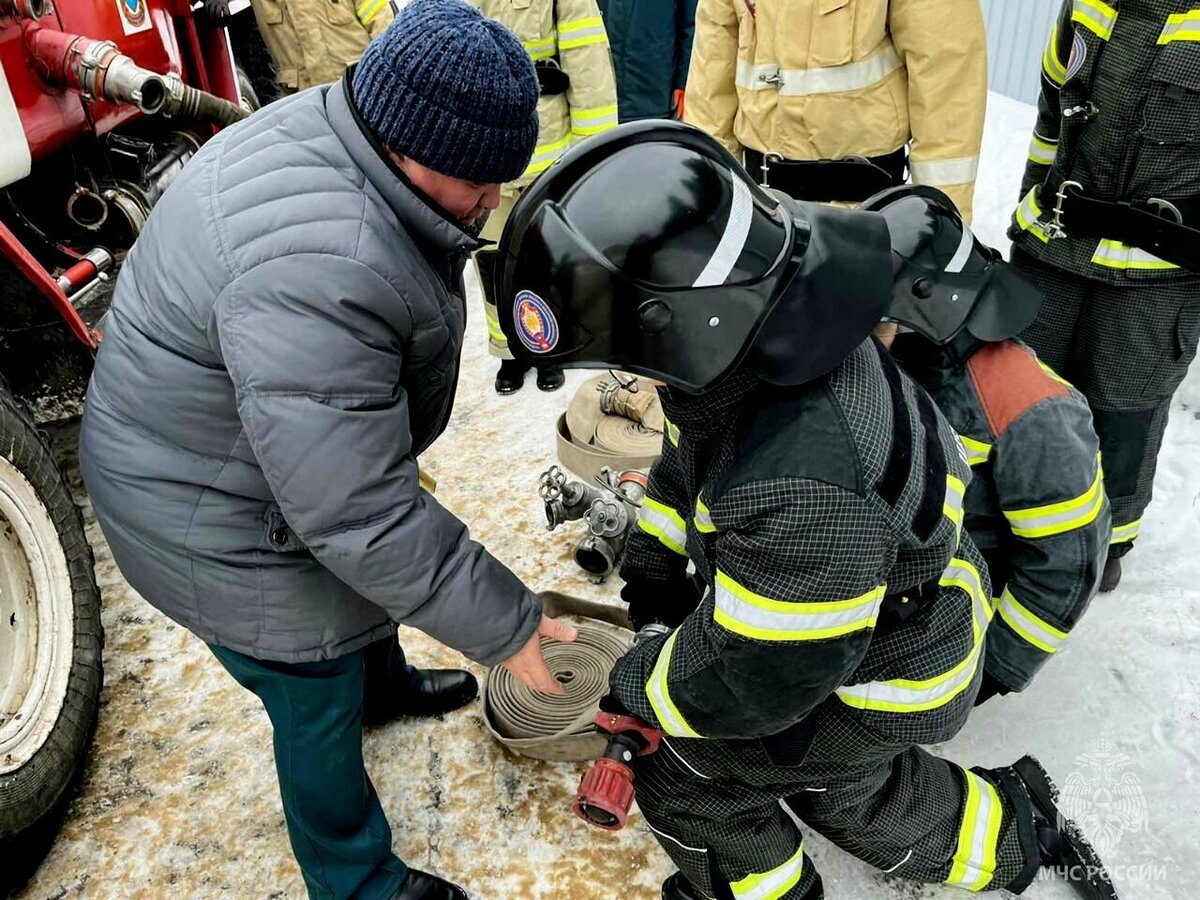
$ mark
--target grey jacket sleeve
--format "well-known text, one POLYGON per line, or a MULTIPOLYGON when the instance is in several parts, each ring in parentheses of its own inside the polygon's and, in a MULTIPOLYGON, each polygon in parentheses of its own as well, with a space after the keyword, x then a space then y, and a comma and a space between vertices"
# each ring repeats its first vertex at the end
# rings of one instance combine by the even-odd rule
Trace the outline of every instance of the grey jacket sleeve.
POLYGON ((314 254, 267 261, 232 281, 215 304, 213 329, 235 389, 240 417, 251 447, 288 524, 320 563, 398 622, 413 626, 481 663, 491 665, 517 652, 534 631, 540 618, 540 603, 521 581, 469 537, 466 526, 419 488, 416 463, 412 457, 408 402, 400 377, 406 336, 411 330, 409 311, 399 290, 363 264, 340 257, 314 254))
POLYGON ((1041 666, 1065 644, 1069 633, 1083 615, 1099 585, 1112 526, 1099 463, 1099 445, 1088 408, 1080 396, 1072 396, 1046 399, 1032 406, 1007 428, 995 445, 994 479, 998 499, 1011 530, 1011 574, 1007 585, 993 585, 998 597, 996 615, 988 631, 986 669, 1010 689, 1023 690, 1041 666))

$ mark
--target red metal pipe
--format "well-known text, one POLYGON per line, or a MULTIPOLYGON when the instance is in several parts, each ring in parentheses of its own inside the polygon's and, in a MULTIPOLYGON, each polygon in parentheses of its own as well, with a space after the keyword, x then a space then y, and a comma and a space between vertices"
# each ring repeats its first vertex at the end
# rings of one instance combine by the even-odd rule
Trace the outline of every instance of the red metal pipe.
POLYGON ((98 345, 94 336, 55 281, 30 252, 26 249, 13 232, 0 221, 0 251, 13 262, 18 271, 25 275, 49 300, 62 317, 74 335, 89 348, 95 349, 98 345))

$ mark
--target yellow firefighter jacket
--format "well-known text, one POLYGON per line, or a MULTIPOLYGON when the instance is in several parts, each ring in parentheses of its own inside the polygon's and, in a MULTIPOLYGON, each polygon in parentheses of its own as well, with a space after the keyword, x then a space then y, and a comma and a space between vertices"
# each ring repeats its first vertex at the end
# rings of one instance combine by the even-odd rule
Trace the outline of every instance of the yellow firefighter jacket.
POLYGON ((554 96, 542 95, 538 106, 540 128, 537 146, 526 172, 510 188, 523 188, 564 153, 573 142, 616 126, 618 122, 616 89, 607 36, 596 0, 467 0, 488 16, 497 20, 516 34, 536 64, 557 65, 571 79, 568 91, 554 96))
POLYGON ((371 39, 381 33, 392 22, 398 5, 396 0, 250 0, 263 39, 275 65, 277 81, 286 88, 300 90, 339 79, 347 67, 357 62, 371 39))
POLYGON ((969 220, 986 102, 986 41, 979 0, 700 0, 686 94, 686 120, 716 137, 739 158, 743 147, 796 160, 885 155, 911 141, 910 169, 913 182, 934 185, 946 192, 969 220))

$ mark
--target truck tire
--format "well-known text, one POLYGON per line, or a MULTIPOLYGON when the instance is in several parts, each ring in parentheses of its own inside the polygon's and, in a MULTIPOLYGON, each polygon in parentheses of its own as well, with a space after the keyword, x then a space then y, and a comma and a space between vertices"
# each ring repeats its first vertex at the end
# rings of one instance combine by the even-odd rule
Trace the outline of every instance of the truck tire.
POLYGON ((84 759, 94 733, 102 679, 100 599, 95 577, 92 552, 85 536, 82 517, 49 448, 29 418, 0 382, 0 860, 0 897, 26 882, 53 842, 82 773, 84 759))

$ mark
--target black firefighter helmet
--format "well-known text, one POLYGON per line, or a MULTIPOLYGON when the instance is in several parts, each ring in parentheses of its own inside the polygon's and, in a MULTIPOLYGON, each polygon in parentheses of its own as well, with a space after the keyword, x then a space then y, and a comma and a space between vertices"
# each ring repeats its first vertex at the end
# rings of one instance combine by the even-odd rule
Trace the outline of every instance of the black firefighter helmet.
POLYGON ((703 392, 744 361, 769 383, 798 385, 831 371, 867 336, 883 314, 890 296, 891 268, 887 228, 881 216, 782 200, 756 186, 722 145, 700 131, 680 123, 653 120, 622 125, 573 148, 524 192, 507 222, 495 260, 494 280, 500 323, 515 356, 538 365, 617 368, 652 377, 689 392, 703 392))
POLYGON ((863 202, 862 209, 881 212, 888 224, 896 269, 887 319, 916 332, 937 346, 945 346, 961 336, 979 341, 998 341, 1013 337, 1034 321, 1043 299, 1038 289, 990 248, 976 238, 949 197, 934 187, 915 185, 884 190, 863 202))

